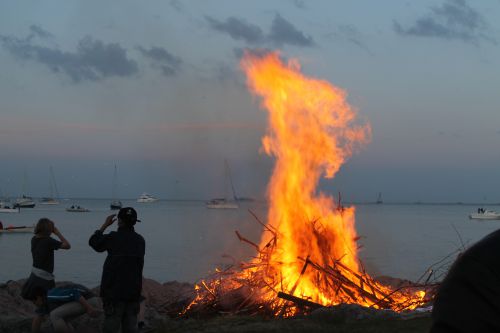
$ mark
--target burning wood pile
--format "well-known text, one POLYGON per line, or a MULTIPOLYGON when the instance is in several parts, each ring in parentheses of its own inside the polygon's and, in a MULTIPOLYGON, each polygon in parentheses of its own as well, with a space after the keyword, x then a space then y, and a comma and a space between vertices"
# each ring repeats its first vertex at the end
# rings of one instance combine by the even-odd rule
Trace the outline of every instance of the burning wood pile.
POLYGON ((223 313, 253 315, 257 314, 272 317, 288 317, 300 314, 306 314, 320 307, 342 304, 358 304, 378 309, 386 309, 398 312, 414 309, 431 301, 436 284, 427 282, 416 284, 407 282, 398 287, 383 285, 368 275, 361 264, 361 271, 357 273, 341 262, 342 258, 332 259, 328 265, 322 265, 312 260, 310 256, 298 257, 293 266, 301 264, 299 277, 292 285, 285 285, 286 277, 281 273, 291 266, 281 262, 272 262, 273 252, 277 250, 278 234, 276 230, 266 229, 273 235, 270 241, 262 248, 242 236, 236 231, 238 238, 256 248, 257 254, 253 261, 229 267, 223 270, 219 269, 211 276, 196 285, 197 298, 183 311, 184 315, 210 315, 223 313), (316 293, 324 296, 325 302, 306 294, 297 293, 303 276, 312 276, 316 287, 316 293))
POLYGON ((220 270, 196 286, 197 298, 184 310, 184 314, 207 314, 217 312, 256 314, 286 317, 308 312, 315 308, 346 303, 381 309, 390 309, 398 312, 418 307, 428 301, 426 285, 410 285, 400 288, 385 286, 370 277, 357 257, 358 246, 355 225, 355 208, 336 205, 333 198, 317 190, 321 177, 332 178, 356 149, 369 141, 371 132, 369 125, 356 123, 356 113, 346 100, 346 93, 328 82, 307 77, 301 73, 298 61, 292 59, 285 65, 277 52, 260 55, 246 53, 241 62, 241 66, 246 75, 251 91, 262 98, 262 107, 268 111, 269 123, 267 134, 262 141, 265 152, 276 157, 276 162, 268 188, 269 208, 266 224, 253 215, 264 228, 259 246, 237 233, 238 238, 256 248, 256 255, 253 259, 236 267, 220 270))

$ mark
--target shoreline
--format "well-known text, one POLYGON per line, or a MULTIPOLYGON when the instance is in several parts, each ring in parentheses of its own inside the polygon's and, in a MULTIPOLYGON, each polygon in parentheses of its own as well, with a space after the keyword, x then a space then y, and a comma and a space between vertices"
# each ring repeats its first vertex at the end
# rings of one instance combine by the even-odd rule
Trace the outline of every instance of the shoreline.
MULTIPOLYGON (((179 318, 179 309, 185 308, 194 297, 194 285, 189 283, 173 281, 161 283, 151 279, 143 278, 143 293, 145 297, 146 312, 145 317, 146 324, 150 329, 146 331, 159 333, 176 332, 182 333, 195 331, 208 333, 223 332, 279 332, 283 331, 292 332, 371 332, 375 333, 388 332, 427 332, 431 323, 429 312, 412 311, 405 313, 397 313, 385 310, 377 310, 351 304, 342 304, 337 306, 317 309, 306 315, 301 315, 291 318, 266 318, 260 315, 250 316, 243 314, 232 315, 221 313, 209 316, 195 315, 179 318)), ((15 281, 11 280, 0 284, 0 331, 12 333, 29 332, 34 311, 34 305, 20 297, 20 291, 25 279, 15 281)), ((83 315, 71 322, 77 333, 99 332, 103 317, 102 313, 98 318, 93 318, 83 315)), ((45 321, 42 332, 52 332, 49 320, 45 321)), ((98 295, 98 287, 93 287, 92 291, 98 295)), ((58 285, 69 282, 57 282, 58 285)))

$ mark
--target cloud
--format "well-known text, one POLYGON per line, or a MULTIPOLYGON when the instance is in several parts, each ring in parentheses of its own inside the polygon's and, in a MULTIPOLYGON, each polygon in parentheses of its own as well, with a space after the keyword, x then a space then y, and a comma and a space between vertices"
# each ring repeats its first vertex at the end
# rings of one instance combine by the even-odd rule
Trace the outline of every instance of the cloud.
POLYGON ((31 24, 30 29, 31 34, 29 38, 33 36, 37 36, 38 37, 44 39, 52 38, 54 36, 49 32, 48 32, 39 26, 37 25, 32 25, 31 24))
POLYGON ((295 7, 299 8, 300 9, 306 9, 306 4, 304 0, 291 0, 291 1, 295 7))
POLYGON ((111 43, 107 44, 99 40, 95 40, 88 36, 79 41, 75 52, 66 52, 54 47, 48 47, 34 44, 29 36, 25 39, 21 39, 10 36, 6 36, 0 35, 0 43, 13 55, 21 60, 30 60, 45 65, 51 70, 56 73, 63 73, 70 77, 74 82, 87 81, 99 81, 105 78, 112 77, 125 77, 133 75, 138 72, 138 67, 135 61, 127 58, 126 50, 117 43, 111 43))
POLYGON ((264 35, 261 29, 256 25, 248 23, 243 20, 233 17, 228 17, 224 23, 208 16, 205 16, 205 18, 209 24, 212 29, 229 34, 233 39, 239 40, 243 40, 250 44, 258 44, 264 42, 264 35))
POLYGON ((265 48, 236 48, 232 50, 235 56, 238 60, 242 58, 245 53, 246 52, 247 52, 255 56, 262 57, 266 56, 266 55, 274 52, 274 50, 273 49, 265 48))
POLYGON ((284 44, 288 44, 298 46, 309 47, 314 45, 313 37, 307 36, 296 28, 288 21, 283 18, 277 13, 272 23, 271 30, 269 35, 269 39, 274 43, 280 46, 284 44))
POLYGON ((441 7, 430 7, 430 13, 416 20, 413 26, 406 28, 402 27, 400 23, 395 20, 393 27, 396 33, 405 36, 433 37, 451 40, 459 40, 476 44, 480 41, 483 40, 496 44, 496 40, 487 34, 488 26, 483 16, 473 8, 468 5, 465 0, 446 0, 441 7))
POLYGON ((161 47, 157 47, 153 46, 148 50, 141 47, 137 47, 141 54, 146 57, 153 61, 153 67, 159 67, 165 76, 172 76, 177 74, 182 64, 182 59, 171 54, 165 49, 161 47))
POLYGON ((272 45, 281 47, 286 44, 295 46, 308 47, 314 46, 314 41, 312 37, 307 36, 293 25, 278 14, 275 15, 269 34, 265 35, 261 28, 255 25, 234 17, 230 17, 223 22, 207 16, 205 18, 212 29, 229 34, 234 40, 243 40, 248 44, 257 46, 272 45))
POLYGON ((244 80, 238 71, 232 66, 223 63, 219 63, 214 67, 213 72, 216 79, 221 83, 228 83, 239 88, 245 88, 244 80))
POLYGON ((182 3, 178 0, 170 0, 169 5, 170 3, 170 6, 176 10, 176 11, 181 12, 183 11, 183 7, 182 3))

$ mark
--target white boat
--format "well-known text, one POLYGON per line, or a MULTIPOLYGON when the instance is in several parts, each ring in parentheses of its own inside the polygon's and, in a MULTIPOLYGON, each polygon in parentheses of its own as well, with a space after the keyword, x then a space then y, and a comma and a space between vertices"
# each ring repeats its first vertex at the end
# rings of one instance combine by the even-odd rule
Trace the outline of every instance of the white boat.
POLYGON ((30 197, 25 195, 22 195, 22 197, 17 198, 14 205, 13 205, 14 207, 25 208, 34 208, 36 204, 35 204, 34 200, 30 197))
POLYGON ((57 205, 60 203, 56 198, 60 197, 59 196, 55 179, 53 172, 52 166, 50 166, 49 169, 49 176, 50 174, 49 181, 49 190, 50 194, 48 197, 44 197, 39 200, 40 205, 57 205))
POLYGON ((224 188, 225 194, 224 198, 215 198, 208 201, 205 204, 207 209, 238 209, 239 207, 238 201, 235 190, 232 180, 231 173, 227 160, 224 161, 225 167, 225 184, 224 188), (233 200, 229 200, 227 195, 228 181, 232 191, 233 196, 233 200))
POLYGON ((20 208, 19 207, 15 208, 5 204, 3 201, 0 201, 0 213, 18 213, 20 212, 20 208))
POLYGON ((490 220, 500 220, 500 213, 493 211, 489 210, 485 210, 481 208, 479 209, 478 209, 477 213, 473 213, 469 215, 470 220, 471 219, 490 220))
POLYGON ((140 197, 137 200, 138 203, 149 203, 158 201, 160 199, 158 199, 151 195, 147 193, 142 193, 140 197))
POLYGON ((66 209, 67 212, 90 212, 90 210, 86 208, 80 206, 76 206, 72 205, 71 207, 67 208, 66 209))
POLYGON ((14 208, 18 207, 23 208, 34 208, 36 204, 35 203, 32 197, 26 195, 25 193, 29 193, 29 191, 27 191, 28 185, 27 187, 28 181, 28 177, 25 171, 24 174, 22 187, 22 191, 23 195, 15 200, 14 207, 14 208))

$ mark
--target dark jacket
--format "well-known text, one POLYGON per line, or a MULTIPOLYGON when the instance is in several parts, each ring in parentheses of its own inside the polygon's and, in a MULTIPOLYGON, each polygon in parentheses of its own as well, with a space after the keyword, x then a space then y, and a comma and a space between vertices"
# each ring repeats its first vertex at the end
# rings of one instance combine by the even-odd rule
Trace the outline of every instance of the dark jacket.
POLYGON ((100 294, 104 302, 139 301, 141 296, 142 286, 142 274, 144 262, 145 248, 145 242, 143 237, 134 231, 133 227, 122 226, 118 228, 118 231, 105 234, 98 230, 89 238, 89 244, 95 251, 100 252, 108 251, 108 255, 104 263, 100 288, 100 294))
POLYGON ((455 262, 441 284, 435 299, 432 316, 433 322, 431 333, 456 332, 500 332, 500 229, 484 237, 484 238, 464 252, 455 262))

